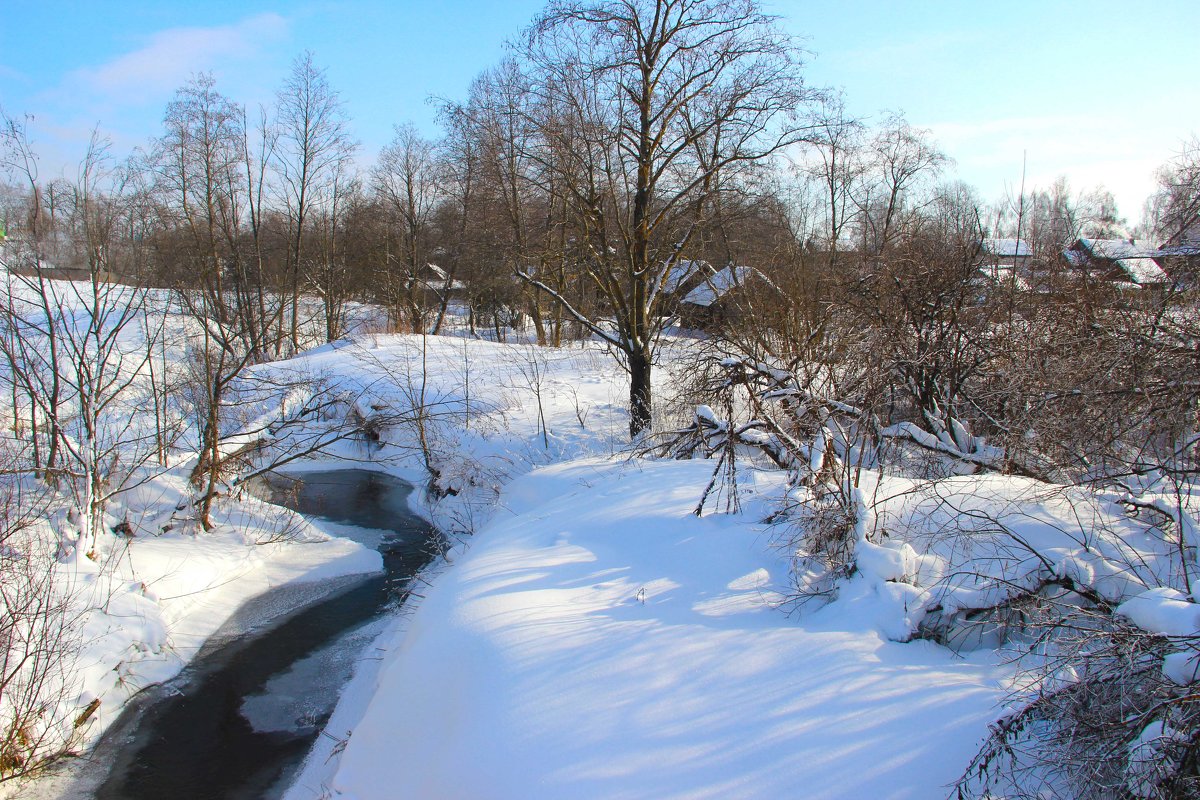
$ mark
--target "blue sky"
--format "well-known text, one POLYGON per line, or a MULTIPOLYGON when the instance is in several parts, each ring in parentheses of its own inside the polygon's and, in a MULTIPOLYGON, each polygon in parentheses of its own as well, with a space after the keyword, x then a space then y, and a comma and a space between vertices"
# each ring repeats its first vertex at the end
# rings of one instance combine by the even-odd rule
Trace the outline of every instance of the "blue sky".
MULTIPOLYGON (((1154 0, 1139 8, 1129 2, 890 0, 775 0, 767 5, 813 54, 806 73, 811 84, 844 88, 850 109, 865 116, 902 109, 914 125, 927 128, 956 163, 956 173, 992 201, 1019 186, 1023 153, 1028 153, 1027 186, 1046 185, 1061 173, 1078 189, 1102 184, 1115 193, 1122 213, 1134 222, 1153 187, 1153 169, 1178 151, 1182 140, 1200 131, 1200 58, 1194 35, 1200 28, 1200 4, 1192 0, 1154 0)), ((502 56, 505 40, 516 35, 543 6, 542 0, 502 0, 295 2, 58 2, 54 0, 0 0, 0 104, 9 115, 31 114, 47 177, 78 159, 90 130, 98 124, 121 154, 158 133, 163 110, 174 90, 196 71, 213 71, 220 90, 246 104, 269 102, 297 53, 309 48, 345 102, 366 162, 390 139, 392 124, 410 121, 432 134, 436 131, 430 96, 462 98, 471 79, 502 56)))

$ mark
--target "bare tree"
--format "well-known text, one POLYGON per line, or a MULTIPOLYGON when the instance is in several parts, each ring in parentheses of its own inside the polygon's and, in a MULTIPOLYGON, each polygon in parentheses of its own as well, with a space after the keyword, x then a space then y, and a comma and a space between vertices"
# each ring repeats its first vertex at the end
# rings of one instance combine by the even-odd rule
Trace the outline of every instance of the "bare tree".
MULTIPOLYGON (((55 554, 35 528, 45 511, 44 501, 9 475, 0 480, 0 721, 0 783, 37 772, 70 749, 76 733, 96 709, 73 709, 62 701, 72 694, 71 671, 79 644, 78 616, 55 568, 55 554)), ((8 455, 5 459, 6 472, 16 465, 8 455)))
MULTIPOLYGON (((60 421, 63 451, 70 466, 67 471, 83 520, 87 554, 93 554, 103 529, 103 512, 110 499, 138 482, 137 473, 154 455, 153 436, 138 430, 135 424, 144 398, 135 389, 140 375, 153 352, 133 340, 147 300, 147 289, 114 280, 111 258, 115 249, 122 176, 109 170, 107 163, 107 143, 95 135, 77 175, 70 210, 72 240, 78 249, 77 263, 86 270, 86 280, 55 283, 56 306, 37 310, 47 316, 62 315, 60 325, 63 380, 72 409, 67 418, 60 421)), ((152 327, 149 338, 158 338, 158 331, 152 327)))
POLYGON ((267 296, 272 283, 267 266, 267 206, 268 174, 279 136, 278 127, 270 120, 266 107, 260 107, 257 124, 252 128, 243 107, 240 127, 245 184, 245 221, 249 227, 249 253, 243 253, 244 248, 230 241, 234 257, 233 262, 235 287, 240 296, 237 306, 249 337, 249 346, 256 360, 265 360, 270 352, 277 352, 279 336, 278 330, 284 307, 267 296))
POLYGON ((482 162, 480 143, 473 134, 470 117, 458 106, 444 106, 441 112, 443 123, 447 131, 440 148, 445 188, 445 199, 439 206, 438 213, 444 263, 445 278, 439 282, 431 281, 431 289, 438 292, 438 308, 431 330, 434 335, 439 334, 445 321, 452 295, 471 256, 480 253, 477 244, 480 239, 472 229, 483 222, 483 206, 481 202, 482 162))
POLYGON ((344 174, 346 162, 351 158, 358 145, 350 137, 342 103, 337 92, 330 86, 325 71, 315 65, 312 53, 306 51, 293 62, 291 74, 279 91, 277 100, 278 110, 279 139, 276 154, 290 228, 290 241, 287 257, 290 300, 289 335, 293 349, 299 347, 299 299, 304 262, 304 243, 306 227, 314 208, 325 208, 331 200, 329 191, 338 176, 344 174))
POLYGON ((1174 243, 1182 243, 1190 231, 1192 240, 1200 236, 1197 227, 1200 223, 1200 137, 1193 136, 1181 146, 1180 153, 1158 171, 1159 190, 1152 202, 1156 231, 1162 240, 1174 243))
MULTIPOLYGON (((281 319, 286 295, 268 295, 247 285, 241 248, 247 198, 254 198, 258 212, 248 217, 253 222, 261 211, 259 185, 246 158, 248 148, 242 111, 217 91, 211 76, 199 76, 180 89, 166 111, 164 136, 157 142, 153 156, 166 227, 161 256, 191 265, 192 270, 178 279, 176 297, 197 327, 199 335, 189 354, 190 391, 185 395, 200 432, 200 451, 191 479, 201 490, 199 514, 202 524, 208 529, 211 506, 218 489, 222 467, 222 410, 231 386, 247 366, 263 357, 267 343, 261 338, 270 321, 281 319), (241 286, 229 285, 230 273, 241 286)), ((255 261, 262 256, 255 241, 255 261)))
POLYGON ((634 437, 651 426, 651 375, 666 277, 686 251, 718 192, 735 190, 739 172, 766 160, 801 137, 793 114, 807 96, 798 74, 798 52, 752 0, 615 0, 611 2, 554 2, 530 30, 525 49, 539 108, 530 121, 537 136, 539 166, 553 173, 576 226, 575 258, 604 304, 603 314, 586 314, 551 284, 525 271, 522 277, 563 304, 568 313, 621 355, 630 376, 630 431, 634 437))
POLYGON ((315 241, 316 254, 308 274, 311 285, 320 296, 324 310, 326 342, 332 342, 342 336, 346 328, 346 303, 352 294, 351 273, 346 258, 344 226, 348 210, 360 188, 359 182, 350 172, 350 163, 346 161, 338 165, 332 175, 328 186, 327 205, 315 214, 312 237, 315 241))
POLYGON ((394 139, 381 153, 374 174, 375 187, 396 219, 398 251, 388 256, 398 265, 394 273, 389 265, 392 305, 406 316, 409 329, 414 332, 425 332, 425 301, 424 280, 429 257, 430 223, 439 198, 439 166, 434 143, 421 137, 413 125, 396 126, 394 139))
MULTIPOLYGON (((52 476, 58 465, 58 454, 61 437, 59 412, 63 391, 59 367, 59 339, 56 315, 42 315, 34 339, 27 341, 19 332, 20 325, 27 324, 16 306, 16 296, 11 290, 5 294, 4 319, 11 323, 1 340, 8 363, 25 366, 11 370, 11 387, 15 414, 24 404, 29 410, 30 439, 33 467, 47 477, 52 476), (30 341, 44 345, 45 351, 38 350, 29 358, 30 341)), ((52 219, 43 207, 43 193, 39 177, 37 157, 29 137, 27 122, 0 115, 3 129, 0 133, 0 157, 5 171, 29 188, 25 200, 25 223, 16 258, 18 267, 25 277, 16 277, 11 270, 8 274, 20 284, 27 284, 41 309, 52 309, 55 304, 51 297, 52 285, 47 276, 50 266, 49 257, 56 238, 52 219)))
POLYGON ((507 277, 521 270, 535 275, 586 313, 590 309, 571 288, 578 276, 566 268, 564 256, 567 234, 556 152, 538 145, 538 100, 530 85, 532 79, 515 59, 507 59, 477 78, 464 105, 447 107, 447 116, 458 121, 465 134, 475 141, 481 166, 479 195, 485 197, 497 246, 493 248, 492 263, 481 265, 485 298, 479 298, 497 318, 504 306, 523 305, 528 308, 539 344, 561 343, 563 304, 554 302, 553 336, 547 335, 543 292, 525 283, 519 302, 507 277))
POLYGON ((864 126, 861 121, 849 116, 845 108, 844 98, 839 93, 821 97, 815 106, 812 130, 808 141, 816 155, 805 171, 818 182, 822 190, 826 220, 825 235, 830 267, 836 267, 842 238, 847 225, 853 220, 856 210, 852 199, 856 193, 863 169, 862 156, 864 126))
POLYGON ((951 160, 934 146, 927 130, 913 128, 901 114, 889 114, 867 147, 866 177, 856 195, 855 201, 860 208, 864 248, 867 253, 880 253, 891 244, 900 228, 900 215, 920 207, 928 199, 913 197, 920 183, 929 184, 951 160))

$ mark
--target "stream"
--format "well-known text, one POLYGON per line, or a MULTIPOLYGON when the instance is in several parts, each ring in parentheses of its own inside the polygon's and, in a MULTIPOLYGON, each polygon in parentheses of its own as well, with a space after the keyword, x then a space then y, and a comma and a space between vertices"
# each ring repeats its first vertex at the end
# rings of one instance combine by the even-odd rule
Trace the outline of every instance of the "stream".
MULTIPOLYGON (((272 798, 282 795, 329 718, 357 660, 382 629, 388 615, 403 601, 410 578, 431 560, 437 544, 438 532, 410 511, 406 500, 413 487, 398 478, 365 470, 343 469, 272 478, 264 488, 272 501, 306 514, 360 527, 351 537, 382 552, 384 572, 364 579, 343 580, 336 591, 269 626, 217 636, 178 677, 142 703, 133 703, 114 727, 119 740, 112 769, 94 796, 100 800, 198 800, 272 798)), ((283 587, 250 601, 244 615, 249 618, 303 601, 305 587, 283 587)))

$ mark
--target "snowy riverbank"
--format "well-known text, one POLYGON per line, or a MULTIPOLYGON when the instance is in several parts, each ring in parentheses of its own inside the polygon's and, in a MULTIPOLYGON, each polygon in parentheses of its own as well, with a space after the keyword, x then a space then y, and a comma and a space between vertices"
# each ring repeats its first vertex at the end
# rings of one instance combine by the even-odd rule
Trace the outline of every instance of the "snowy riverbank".
MULTIPOLYGON (((970 761, 1013 686, 1014 671, 1002 653, 985 648, 962 655, 924 640, 906 641, 929 609, 960 607, 996 588, 1036 578, 1039 560, 1004 551, 997 530, 1037 544, 1055 569, 1108 575, 1120 559, 1156 566, 1164 544, 1110 499, 1074 496, 1063 488, 1007 476, 961 476, 925 486, 866 470, 862 484, 875 501, 854 577, 840 583, 836 601, 797 609, 787 522, 768 524, 784 505, 784 473, 742 465, 737 482, 741 511, 693 513, 713 471, 712 460, 652 460, 624 454, 624 375, 595 347, 553 350, 451 337, 365 335, 258 369, 315 375, 353 396, 364 420, 424 402, 428 415, 379 430, 379 444, 342 441, 320 462, 294 462, 294 470, 342 463, 386 471, 422 486, 431 482, 441 491, 412 499, 450 538, 450 552, 409 607, 369 646, 288 799, 335 797, 594 798, 746 797, 919 798, 943 796, 970 761), (997 524, 969 530, 973 518, 997 524), (946 580, 969 573, 979 582, 946 580)), ((170 674, 241 600, 269 586, 373 569, 375 555, 295 521, 287 543, 259 544, 287 521, 275 508, 249 498, 224 506, 216 535, 181 532, 135 537, 112 574, 117 590, 106 614, 155 621, 150 633, 103 618, 108 664, 130 650, 126 668, 141 681, 170 674)), ((175 496, 144 497, 131 493, 128 510, 172 507, 175 496)), ((1122 597, 1138 590, 1129 576, 1111 591, 1122 597)), ((675 378, 665 368, 658 376, 664 400, 675 378)), ((182 494, 181 478, 160 478, 157 484, 182 494)))
MULTIPOLYGON (((965 476, 927 483, 864 471, 862 491, 874 499, 854 577, 841 583, 836 601, 796 609, 787 524, 765 524, 785 506, 782 472, 741 467, 739 513, 693 513, 712 473, 713 461, 638 460, 618 452, 622 376, 592 350, 537 352, 526 346, 412 337, 382 337, 363 344, 357 359, 390 364, 390 381, 422 364, 425 390, 445 409, 475 404, 469 420, 437 427, 442 485, 457 492, 424 510, 449 530, 465 520, 475 524, 415 606, 383 633, 351 683, 288 798, 642 798, 687 797, 923 798, 946 796, 1001 713, 1017 676, 1010 655, 986 647, 962 654, 923 640, 908 641, 920 621, 939 605, 943 614, 1039 579, 1042 568, 1114 577, 1098 584, 1118 597, 1138 592, 1139 576, 1116 569, 1124 562, 1164 569, 1169 561, 1162 538, 1109 499, 1012 476, 965 476), (1039 548, 1041 559, 1013 545, 1013 538, 1039 548)), ((661 397, 670 398, 672 376, 663 370, 661 397)), ((356 375, 347 360, 326 369, 356 375)))
MULTIPOLYGON (((223 505, 212 531, 202 532, 189 525, 153 536, 149 511, 175 508, 172 498, 182 498, 186 483, 167 474, 137 489, 117 508, 133 526, 134 535, 99 563, 81 557, 58 565, 60 584, 72 586, 82 637, 80 648, 70 659, 71 693, 60 700, 68 708, 95 708, 84 724, 77 728, 76 751, 88 751, 119 716, 130 699, 144 688, 170 680, 180 673, 214 636, 230 636, 256 629, 315 601, 359 575, 377 572, 382 567, 379 552, 339 536, 340 526, 316 522, 250 496, 223 505), (285 586, 294 588, 284 606, 256 607, 252 616, 245 611, 250 600, 285 586), (286 540, 268 542, 286 529, 286 540)), ((103 776, 106 765, 87 758, 65 762, 32 782, 5 785, 0 795, 24 800, 83 797, 103 776)))
POLYGON ((466 554, 438 578, 417 610, 377 643, 388 650, 383 665, 353 683, 328 729, 343 737, 352 728, 343 753, 328 764, 315 757, 289 799, 323 796, 508 798, 561 797, 939 797, 969 759, 996 711, 1006 673, 989 651, 965 659, 927 642, 901 644, 885 640, 870 620, 871 603, 835 604, 798 620, 777 609, 787 577, 787 560, 770 549, 771 532, 758 522, 779 490, 778 476, 759 472, 750 486, 743 515, 691 515, 712 465, 704 463, 584 460, 540 469, 508 486, 495 521, 476 536, 466 554))
MULTIPOLYGON (((741 514, 692 515, 713 463, 630 460, 618 451, 625 417, 620 401, 624 376, 593 349, 550 351, 466 339, 373 336, 349 346, 311 352, 309 369, 355 381, 385 399, 402 396, 408 376, 423 368, 423 389, 446 413, 434 431, 444 480, 458 493, 421 509, 450 532, 466 520, 476 525, 411 608, 381 635, 353 678, 288 798, 460 797, 465 798, 601 797, 939 797, 960 773, 997 713, 1011 674, 992 650, 964 658, 928 642, 899 643, 886 638, 890 599, 860 593, 813 613, 787 614, 790 554, 773 543, 778 531, 761 521, 780 507, 783 474, 769 471, 744 473, 741 514), (452 413, 470 405, 469 425, 452 413)), ((421 480, 415 458, 396 432, 378 456, 407 478, 421 480)), ((671 374, 658 373, 667 399, 671 374)))

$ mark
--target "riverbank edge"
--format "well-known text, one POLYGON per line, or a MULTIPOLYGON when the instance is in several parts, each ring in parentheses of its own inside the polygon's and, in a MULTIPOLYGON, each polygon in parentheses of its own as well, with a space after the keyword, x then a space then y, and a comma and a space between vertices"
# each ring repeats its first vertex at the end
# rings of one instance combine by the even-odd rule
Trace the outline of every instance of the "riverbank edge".
MULTIPOLYGON (((339 755, 371 702, 386 653, 401 646, 408 630, 409 621, 424 599, 424 590, 454 565, 454 557, 462 554, 469 545, 469 535, 451 539, 437 523, 435 500, 428 490, 428 475, 423 470, 381 463, 376 471, 404 480, 415 488, 407 497, 408 509, 424 519, 445 538, 448 545, 412 577, 410 587, 403 602, 380 632, 358 655, 350 680, 343 685, 333 713, 295 773, 285 778, 286 788, 281 796, 282 800, 303 800, 323 796, 324 785, 337 769, 339 755)), ((333 468, 345 468, 344 462, 324 459, 304 462, 295 472, 299 474, 333 468)), ((356 463, 353 468, 370 469, 375 465, 356 463)), ((56 800, 76 800, 72 798, 56 798, 56 800)))
MULTIPOLYGON (((0 800, 89 800, 119 759, 133 726, 154 703, 178 691, 184 691, 193 679, 191 668, 204 656, 248 633, 273 627, 325 600, 350 589, 382 571, 382 558, 375 558, 373 569, 328 576, 320 573, 343 556, 333 555, 332 559, 311 562, 304 571, 274 586, 246 597, 174 674, 161 681, 149 684, 128 698, 115 718, 86 750, 63 759, 30 778, 0 786, 0 800), (298 595, 293 602, 275 603, 281 596, 298 595)), ((323 460, 294 471, 313 471, 323 468, 346 468, 345 461, 323 460)), ((322 520, 310 520, 311 524, 334 540, 348 540, 325 528, 322 520)))

